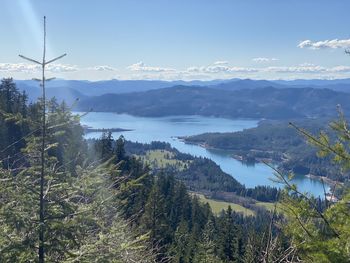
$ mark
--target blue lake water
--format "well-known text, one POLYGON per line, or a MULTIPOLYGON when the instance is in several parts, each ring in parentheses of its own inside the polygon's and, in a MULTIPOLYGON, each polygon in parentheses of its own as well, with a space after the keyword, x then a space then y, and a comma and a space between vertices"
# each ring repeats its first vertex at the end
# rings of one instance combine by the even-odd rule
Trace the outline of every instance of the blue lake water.
MULTIPOLYGON (((121 114, 97 112, 92 112, 81 118, 81 124, 96 128, 117 128, 130 129, 133 131, 114 132, 112 137, 117 138, 122 134, 127 140, 144 143, 149 143, 153 141, 161 141, 170 143, 175 148, 184 153, 209 158, 219 165, 223 171, 231 175, 241 183, 248 187, 254 187, 260 185, 280 186, 270 179, 274 177, 272 169, 264 164, 258 163, 254 165, 247 165, 239 161, 232 158, 230 153, 226 151, 208 149, 195 145, 186 144, 175 137, 180 136, 186 136, 199 134, 207 132, 228 132, 239 131, 257 126, 259 120, 253 120, 239 119, 235 120, 220 118, 196 116, 183 116, 157 117, 138 117, 125 114, 121 114)), ((293 183, 295 183, 301 191, 306 191, 318 196, 323 196, 324 191, 322 183, 318 180, 308 178, 304 176, 298 176, 293 179, 293 183)), ((102 133, 96 132, 86 134, 86 138, 99 138, 102 133)), ((325 186, 328 192, 329 187, 325 186)))

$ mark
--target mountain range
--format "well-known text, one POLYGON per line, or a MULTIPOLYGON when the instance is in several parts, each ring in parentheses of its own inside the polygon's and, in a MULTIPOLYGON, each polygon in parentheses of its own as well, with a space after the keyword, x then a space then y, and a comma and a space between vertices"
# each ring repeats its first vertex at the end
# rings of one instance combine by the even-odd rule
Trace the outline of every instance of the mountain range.
MULTIPOLYGON (((232 118, 263 118, 274 119, 316 117, 332 116, 336 115, 336 105, 340 104, 345 112, 350 112, 348 104, 350 100, 350 79, 332 80, 295 80, 289 81, 279 80, 275 81, 242 79, 233 79, 229 80, 197 81, 167 81, 145 80, 117 80, 101 81, 55 80, 47 83, 47 97, 56 97, 58 101, 64 100, 70 105, 79 98, 76 110, 87 111, 91 110, 132 114, 142 116, 193 115, 214 116, 232 118)), ((41 92, 37 82, 29 80, 19 80, 15 82, 20 90, 26 90, 30 100, 35 100, 40 96, 41 92)))
POLYGON ((350 112, 350 93, 339 92, 327 89, 303 88, 285 88, 283 89, 271 87, 234 90, 219 90, 215 88, 192 86, 177 86, 175 87, 123 94, 106 94, 101 96, 89 97, 81 100, 78 106, 78 110, 85 111, 94 111, 107 112, 126 113, 139 116, 159 116, 182 115, 195 115, 210 116, 232 118, 262 118, 273 119, 300 118, 333 117, 336 113, 336 105, 341 104, 345 113, 350 112))
MULTIPOLYGON (((293 87, 294 88, 303 88, 307 87, 318 88, 326 88, 339 91, 350 92, 350 79, 322 80, 317 79, 313 80, 290 80, 292 81, 278 80, 271 81, 263 80, 239 79, 200 81, 170 81, 148 80, 117 80, 95 81, 73 80, 68 80, 58 79, 47 83, 47 88, 49 96, 56 96, 57 98, 66 97, 62 95, 83 96, 98 96, 111 93, 116 94, 145 91, 164 88, 181 85, 186 86, 199 86, 230 90, 270 87, 281 88, 293 87)), ((36 99, 41 93, 38 83, 32 80, 16 80, 16 83, 20 90, 25 90, 29 95, 30 99, 36 99)))

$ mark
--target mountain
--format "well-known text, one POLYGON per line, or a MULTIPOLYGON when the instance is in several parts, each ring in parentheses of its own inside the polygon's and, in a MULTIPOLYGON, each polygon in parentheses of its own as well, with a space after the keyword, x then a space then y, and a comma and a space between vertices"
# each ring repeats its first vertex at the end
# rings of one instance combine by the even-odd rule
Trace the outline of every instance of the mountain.
POLYGON ((350 84, 350 78, 346 78, 348 79, 330 79, 332 80, 324 79, 311 79, 303 80, 305 79, 287 80, 277 80, 271 81, 271 82, 284 85, 293 86, 325 86, 339 84, 350 84))
MULTIPOLYGON (((85 96, 97 96, 112 93, 117 94, 134 92, 138 92, 169 87, 179 85, 183 85, 190 86, 194 85, 201 86, 209 86, 227 82, 232 80, 193 81, 169 81, 147 80, 117 80, 95 81, 73 80, 67 80, 57 79, 59 80, 54 80, 47 83, 47 90, 51 90, 51 94, 60 94, 61 89, 69 89, 74 90, 77 94, 85 96)), ((41 93, 37 82, 32 80, 16 80, 16 84, 20 90, 25 90, 30 96, 30 98, 36 99, 41 93)), ((71 93, 75 93, 72 90, 71 93)))
POLYGON ((333 91, 328 89, 302 88, 297 89, 293 88, 285 88, 283 89, 271 87, 251 89, 245 89, 229 91, 230 90, 218 90, 214 88, 205 88, 196 86, 175 86, 177 87, 123 94, 106 94, 101 96, 86 98, 79 102, 78 109, 84 111, 88 110, 123 113, 127 113, 140 116, 196 115, 224 117, 231 118, 260 118, 277 119, 307 117, 319 117, 332 116, 336 115, 336 104, 342 105, 345 113, 350 111, 350 94, 346 93, 333 91))
MULTIPOLYGON (((63 101, 63 100, 69 104, 75 103, 76 99, 82 99, 86 97, 87 96, 83 94, 75 89, 71 88, 67 86, 63 86, 51 87, 51 83, 48 83, 48 87, 46 90, 46 94, 47 98, 51 98, 55 97, 58 101, 63 101)), ((16 81, 17 86, 21 91, 25 91, 29 97, 29 101, 35 101, 40 97, 42 93, 41 88, 38 83, 39 82, 33 81, 16 81)))
POLYGON ((243 79, 235 79, 230 81, 222 82, 220 83, 215 85, 211 85, 210 88, 213 88, 223 90, 232 90, 251 89, 262 88, 271 87, 280 88, 284 88, 288 87, 281 84, 280 84, 265 80, 261 80, 243 79))
POLYGON ((350 92, 350 79, 344 79, 326 80, 318 79, 304 80, 300 79, 298 80, 288 80, 290 81, 282 80, 272 81, 272 83, 284 86, 298 88, 303 87, 324 88, 330 89, 333 90, 346 92, 350 92))
MULTIPOLYGON (((330 80, 304 80, 284 81, 280 80, 276 81, 241 79, 215 80, 207 81, 170 81, 148 80, 111 80, 101 81, 65 80, 59 79, 47 82, 47 91, 48 97, 55 97, 59 100, 64 100, 69 103, 73 102, 77 98, 82 99, 91 96, 100 96, 106 94, 120 94, 149 91, 178 86, 199 87, 230 91, 249 89, 254 89, 270 87, 282 89, 291 88, 303 88, 307 87, 316 89, 323 88, 339 91, 350 92, 350 79, 330 80)), ((27 92, 31 101, 35 100, 41 95, 41 91, 37 82, 30 80, 17 80, 16 83, 19 89, 27 92)))
POLYGON ((240 79, 235 79, 231 80, 214 85, 209 86, 213 88, 228 90, 250 89, 270 87, 279 88, 321 88, 321 89, 325 88, 333 90, 346 92, 350 92, 350 79, 321 80, 320 79, 308 80, 292 80, 288 81, 284 80, 273 80, 269 81, 265 80, 240 79))

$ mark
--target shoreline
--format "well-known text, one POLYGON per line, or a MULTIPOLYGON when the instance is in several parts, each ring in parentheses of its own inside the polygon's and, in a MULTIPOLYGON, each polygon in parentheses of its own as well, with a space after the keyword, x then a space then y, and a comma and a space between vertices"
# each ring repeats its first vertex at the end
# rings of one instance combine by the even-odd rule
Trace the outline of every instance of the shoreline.
MULTIPOLYGON (((322 182, 323 181, 330 185, 330 187, 335 187, 337 185, 343 185, 344 183, 336 181, 335 181, 324 176, 319 176, 312 174, 306 174, 305 176, 308 178, 318 180, 322 182)), ((332 190, 331 188, 330 190, 332 190)))
MULTIPOLYGON (((333 188, 337 185, 343 185, 344 183, 337 181, 332 180, 325 176, 320 176, 312 174, 304 174, 305 177, 311 179, 317 180, 321 182, 323 181, 324 182, 329 185, 330 188, 329 191, 332 192, 332 186, 333 188)), ((186 141, 186 137, 178 137, 178 139, 184 142, 184 143, 196 145, 206 149, 220 150, 224 150, 226 149, 223 149, 212 147, 205 143, 201 143, 190 141, 186 141)), ((256 161, 253 163, 264 163, 264 161, 266 161, 270 163, 274 164, 278 163, 276 161, 270 158, 255 158, 256 161)), ((231 157, 236 160, 242 162, 246 162, 246 159, 241 155, 236 154, 232 154, 231 157)), ((230 150, 227 150, 227 151, 231 151, 230 150)), ((231 150, 232 151, 234 151, 235 150, 231 150)))

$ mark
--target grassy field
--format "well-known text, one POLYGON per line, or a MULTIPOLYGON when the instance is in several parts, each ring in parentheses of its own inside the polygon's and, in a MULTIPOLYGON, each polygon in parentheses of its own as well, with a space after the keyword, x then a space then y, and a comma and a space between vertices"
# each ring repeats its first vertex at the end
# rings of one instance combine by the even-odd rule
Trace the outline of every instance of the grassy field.
POLYGON ((213 212, 217 214, 221 212, 222 210, 226 210, 228 207, 230 205, 232 209, 236 212, 240 212, 244 214, 246 216, 254 216, 255 214, 253 210, 249 209, 246 208, 238 204, 226 202, 224 201, 220 201, 209 199, 207 199, 203 194, 193 193, 198 196, 203 203, 208 203, 213 211, 213 212))
POLYGON ((182 161, 175 159, 174 153, 164 150, 152 150, 147 152, 145 155, 139 156, 142 159, 140 160, 153 168, 164 168, 170 165, 173 166, 177 167, 180 171, 184 169, 189 165, 190 161, 182 161))

